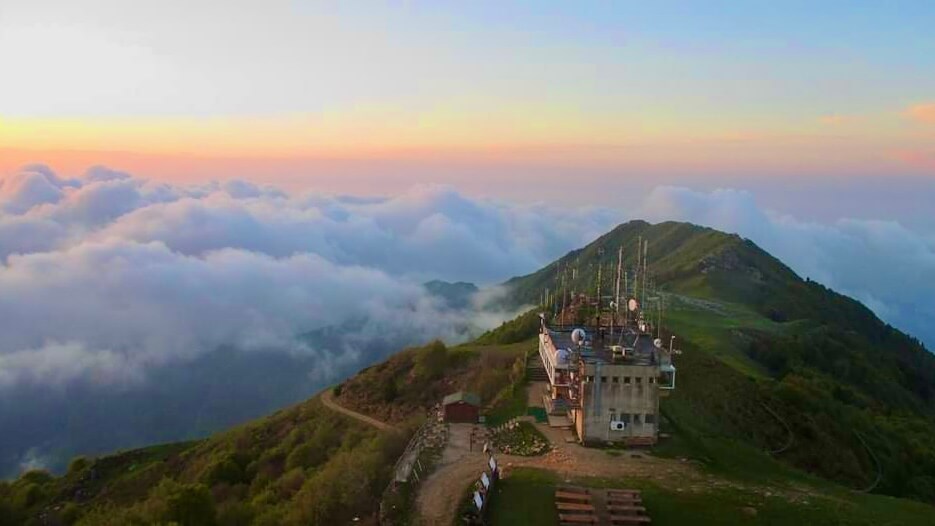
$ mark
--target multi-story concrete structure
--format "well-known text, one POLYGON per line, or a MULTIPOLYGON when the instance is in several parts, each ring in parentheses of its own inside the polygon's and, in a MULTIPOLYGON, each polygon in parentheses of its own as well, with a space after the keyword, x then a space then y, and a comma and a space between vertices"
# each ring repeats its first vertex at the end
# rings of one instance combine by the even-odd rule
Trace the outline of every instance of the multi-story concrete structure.
POLYGON ((548 413, 567 416, 582 443, 623 443, 631 445, 649 445, 656 442, 658 435, 660 396, 675 387, 675 370, 671 358, 671 346, 667 349, 659 339, 654 340, 648 327, 644 325, 616 327, 598 326, 549 328, 543 316, 539 341, 539 354, 549 378, 548 413))

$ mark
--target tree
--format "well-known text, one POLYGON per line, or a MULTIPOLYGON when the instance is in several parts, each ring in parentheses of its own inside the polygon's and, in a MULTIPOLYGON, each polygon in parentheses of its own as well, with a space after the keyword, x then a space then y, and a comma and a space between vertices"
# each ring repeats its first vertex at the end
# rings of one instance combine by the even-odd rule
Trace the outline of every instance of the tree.
POLYGON ((170 479, 166 478, 154 489, 146 503, 152 517, 157 522, 175 522, 182 526, 212 526, 216 524, 216 510, 212 495, 207 487, 202 484, 181 484, 170 479))
POLYGON ((448 360, 447 349, 443 342, 436 340, 417 352, 415 359, 415 375, 421 379, 434 379, 441 375, 444 371, 448 360))

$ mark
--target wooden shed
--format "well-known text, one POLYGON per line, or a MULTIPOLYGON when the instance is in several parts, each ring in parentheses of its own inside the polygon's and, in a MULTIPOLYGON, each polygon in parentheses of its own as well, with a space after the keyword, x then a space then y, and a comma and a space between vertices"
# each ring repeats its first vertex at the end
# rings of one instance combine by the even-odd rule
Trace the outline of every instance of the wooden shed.
POLYGON ((452 423, 475 423, 478 421, 480 406, 480 400, 479 396, 473 393, 460 391, 444 397, 442 404, 444 412, 445 421, 452 423))

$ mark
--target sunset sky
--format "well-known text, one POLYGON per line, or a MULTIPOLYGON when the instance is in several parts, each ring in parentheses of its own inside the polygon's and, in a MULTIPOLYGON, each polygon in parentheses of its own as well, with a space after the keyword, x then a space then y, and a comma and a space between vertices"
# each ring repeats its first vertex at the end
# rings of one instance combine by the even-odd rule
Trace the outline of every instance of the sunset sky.
MULTIPOLYGON (((0 440, 0 480, 36 467, 63 470, 72 456, 196 438, 295 403, 402 349, 437 339, 455 345, 532 307, 515 305, 507 279, 535 272, 630 220, 687 222, 742 236, 806 278, 863 303, 885 322, 935 348, 935 0, 432 1, 174 0, 0 0, 0 430, 17 429, 0 440), (432 280, 472 282, 481 288, 465 308, 452 309, 423 285, 432 280)), ((687 273, 690 259, 775 281, 775 267, 759 257, 734 265, 732 246, 706 234, 681 255, 687 273)), ((735 296, 695 286, 711 315, 739 316, 718 326, 759 323, 763 305, 715 303, 735 296)), ((831 330, 795 318, 793 334, 838 334, 837 320, 865 318, 848 304, 829 300, 820 304, 846 310, 813 317, 831 330)), ((643 276, 651 275, 675 237, 651 240, 643 276)), ((793 312, 770 302, 769 319, 812 314, 797 298, 793 312)), ((902 484, 909 489, 929 484, 918 476, 902 484)), ((835 359, 834 375, 848 365, 835 359)))
MULTIPOLYGON (((98 163, 173 182, 244 177, 292 188, 361 193, 400 192, 414 183, 441 182, 475 193, 530 199, 564 195, 572 184, 676 184, 702 188, 737 185, 760 191, 768 205, 789 209, 801 199, 788 188, 830 188, 868 197, 878 188, 898 189, 909 200, 935 195, 935 11, 928 2, 664 2, 531 3, 507 6, 499 2, 160 2, 0 0, 0 171, 39 161, 68 174, 98 163)), ((851 215, 873 207, 873 199, 866 199, 851 215)), ((607 204, 606 191, 592 197, 607 204)), ((918 209, 906 222, 922 220, 918 209)))

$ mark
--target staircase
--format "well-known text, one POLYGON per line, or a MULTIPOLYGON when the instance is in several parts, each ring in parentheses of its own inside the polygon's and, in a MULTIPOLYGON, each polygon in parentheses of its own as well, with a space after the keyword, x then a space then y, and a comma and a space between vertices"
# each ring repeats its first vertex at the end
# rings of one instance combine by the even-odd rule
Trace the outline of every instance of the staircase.
POLYGON ((566 415, 571 406, 567 400, 559 398, 557 399, 552 399, 545 395, 543 398, 546 408, 547 414, 552 415, 566 415))
POLYGON ((531 382, 549 382, 549 377, 538 355, 534 355, 527 361, 526 374, 527 379, 531 382))

